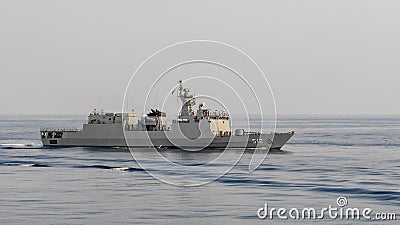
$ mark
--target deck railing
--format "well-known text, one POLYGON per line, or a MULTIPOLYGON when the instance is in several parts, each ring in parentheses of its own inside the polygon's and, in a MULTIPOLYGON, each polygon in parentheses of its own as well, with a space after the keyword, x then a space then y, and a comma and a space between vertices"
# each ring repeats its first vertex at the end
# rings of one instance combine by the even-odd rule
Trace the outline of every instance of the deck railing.
POLYGON ((43 132, 54 132, 52 131, 57 132, 75 132, 82 131, 82 129, 78 128, 40 128, 40 131, 43 132))

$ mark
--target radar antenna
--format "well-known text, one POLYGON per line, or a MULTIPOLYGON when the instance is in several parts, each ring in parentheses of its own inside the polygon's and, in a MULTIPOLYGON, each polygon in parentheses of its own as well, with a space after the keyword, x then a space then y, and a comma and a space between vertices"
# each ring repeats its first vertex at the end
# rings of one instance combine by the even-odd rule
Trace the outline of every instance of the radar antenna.
POLYGON ((178 98, 180 98, 182 104, 180 116, 187 116, 195 114, 192 108, 196 103, 195 98, 190 92, 189 88, 184 88, 182 84, 182 80, 179 80, 178 93, 178 98))

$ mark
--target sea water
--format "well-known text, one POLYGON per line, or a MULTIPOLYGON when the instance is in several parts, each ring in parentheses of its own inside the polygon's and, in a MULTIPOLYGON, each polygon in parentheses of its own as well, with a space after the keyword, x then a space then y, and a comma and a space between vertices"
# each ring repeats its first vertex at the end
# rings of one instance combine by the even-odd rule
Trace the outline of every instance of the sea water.
MULTIPOLYGON (((288 115, 278 116, 277 131, 296 131, 295 136, 279 151, 270 152, 261 166, 253 172, 249 172, 248 165, 253 152, 246 152, 236 166, 224 176, 208 184, 195 187, 180 187, 164 183, 152 177, 134 161, 130 152, 124 149, 102 148, 41 148, 39 127, 81 127, 86 119, 86 115, 0 115, 0 223, 7 224, 109 224, 113 223, 128 224, 262 224, 291 223, 296 224, 311 223, 318 224, 323 222, 328 224, 371 223, 368 219, 352 220, 325 217, 321 220, 315 219, 281 219, 277 217, 262 220, 257 215, 257 210, 268 204, 268 208, 315 208, 317 211, 327 206, 338 207, 336 198, 345 197, 347 201, 347 207, 370 208, 376 213, 397 213, 397 223, 400 219, 400 117, 388 115, 288 115)), ((191 152, 166 150, 169 159, 189 163, 203 162, 211 160, 219 155, 219 151, 191 152)), ((168 176, 170 172, 158 159, 154 159, 152 169, 159 169, 168 176)), ((226 151, 233 157, 240 157, 241 151, 226 151)), ((396 221, 378 221, 377 224, 397 224, 396 221)), ((251 120, 252 125, 257 125, 258 120, 251 120)), ((146 149, 142 149, 138 154, 146 154, 146 149)))

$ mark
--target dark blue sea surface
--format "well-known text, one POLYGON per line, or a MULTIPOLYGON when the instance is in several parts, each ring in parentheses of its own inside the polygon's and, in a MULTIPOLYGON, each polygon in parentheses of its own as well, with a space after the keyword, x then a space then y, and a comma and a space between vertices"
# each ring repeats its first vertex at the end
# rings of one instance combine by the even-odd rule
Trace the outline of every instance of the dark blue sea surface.
MULTIPOLYGON (((301 224, 311 223, 346 224, 355 223, 368 224, 374 222, 366 220, 343 220, 339 219, 309 220, 282 220, 274 217, 273 221, 261 220, 257 217, 257 210, 266 203, 271 207, 288 209, 310 207, 321 209, 330 205, 337 206, 336 200, 340 195, 347 198, 349 207, 370 208, 375 212, 397 212, 397 221, 375 221, 376 224, 398 224, 400 218, 400 117, 387 115, 287 115, 278 117, 277 131, 295 131, 296 135, 284 146, 283 151, 270 152, 262 165, 255 171, 251 173, 247 169, 253 152, 245 153, 239 163, 223 177, 211 183, 197 187, 179 187, 163 183, 153 178, 134 161, 129 151, 123 149, 101 148, 42 148, 40 144, 39 127, 81 127, 86 120, 86 115, 0 115, 0 223, 7 224, 186 224, 266 224, 286 223, 301 224)), ((216 151, 198 152, 190 152, 165 150, 170 159, 194 165, 217 157, 221 153, 216 151)), ((156 158, 152 163, 152 169, 170 173, 156 158)), ((236 158, 240 152, 232 150, 226 153, 236 158)), ((259 120, 251 119, 252 125, 257 126, 259 120)), ((141 154, 146 154, 146 149, 142 149, 141 154)))

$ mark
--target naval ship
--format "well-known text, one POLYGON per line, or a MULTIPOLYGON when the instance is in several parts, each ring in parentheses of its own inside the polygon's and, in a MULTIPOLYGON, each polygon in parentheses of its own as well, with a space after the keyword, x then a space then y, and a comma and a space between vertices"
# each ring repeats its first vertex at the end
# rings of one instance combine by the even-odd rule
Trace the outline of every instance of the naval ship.
POLYGON ((285 143, 294 135, 294 131, 283 133, 263 133, 255 131, 246 131, 243 129, 236 129, 233 133, 231 130, 230 115, 224 111, 211 111, 205 108, 205 103, 199 104, 197 111, 193 111, 196 104, 196 97, 191 94, 189 89, 183 87, 182 81, 179 81, 178 88, 178 97, 181 101, 182 106, 177 119, 172 120, 172 124, 168 127, 167 122, 166 113, 154 108, 149 113, 144 114, 140 117, 135 113, 112 113, 98 112, 94 109, 88 117, 87 123, 83 124, 83 128, 40 128, 42 146, 49 147, 143 147, 170 148, 193 149, 215 148, 216 149, 235 148, 244 148, 248 149, 261 148, 280 150, 285 143))

